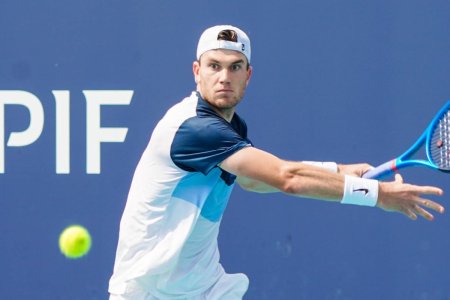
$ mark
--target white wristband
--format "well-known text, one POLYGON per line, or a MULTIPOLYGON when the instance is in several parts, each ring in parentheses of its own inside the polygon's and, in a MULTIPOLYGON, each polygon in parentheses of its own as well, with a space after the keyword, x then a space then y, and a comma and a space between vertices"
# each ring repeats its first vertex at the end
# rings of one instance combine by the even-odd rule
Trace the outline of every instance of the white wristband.
POLYGON ((351 204, 356 205, 369 206, 373 207, 376 206, 378 195, 378 181, 371 179, 367 179, 346 175, 345 178, 344 194, 341 203, 344 204, 351 204))
POLYGON ((331 171, 337 173, 338 171, 337 163, 333 162, 325 162, 307 161, 303 161, 303 163, 310 165, 311 165, 323 168, 331 171))

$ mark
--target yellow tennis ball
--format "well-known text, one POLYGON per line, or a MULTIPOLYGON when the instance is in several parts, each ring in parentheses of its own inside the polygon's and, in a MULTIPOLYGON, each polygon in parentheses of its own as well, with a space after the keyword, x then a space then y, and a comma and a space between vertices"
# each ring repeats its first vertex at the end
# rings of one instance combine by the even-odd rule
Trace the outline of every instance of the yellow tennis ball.
POLYGON ((87 254, 91 247, 92 242, 91 237, 87 229, 82 226, 78 225, 73 225, 66 228, 61 234, 59 238, 59 246, 62 253, 68 258, 74 259, 79 258, 87 254))

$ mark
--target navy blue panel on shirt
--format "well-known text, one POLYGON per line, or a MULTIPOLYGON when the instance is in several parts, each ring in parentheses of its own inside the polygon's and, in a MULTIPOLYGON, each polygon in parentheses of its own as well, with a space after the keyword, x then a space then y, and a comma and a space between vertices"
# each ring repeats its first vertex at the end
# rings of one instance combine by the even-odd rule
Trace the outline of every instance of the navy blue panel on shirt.
POLYGON ((176 165, 186 171, 197 171, 206 174, 212 169, 225 159, 237 151, 251 144, 247 137, 247 128, 245 123, 236 113, 230 123, 215 113, 204 100, 199 97, 197 108, 197 116, 190 118, 183 122, 177 131, 171 146, 171 158, 176 165))

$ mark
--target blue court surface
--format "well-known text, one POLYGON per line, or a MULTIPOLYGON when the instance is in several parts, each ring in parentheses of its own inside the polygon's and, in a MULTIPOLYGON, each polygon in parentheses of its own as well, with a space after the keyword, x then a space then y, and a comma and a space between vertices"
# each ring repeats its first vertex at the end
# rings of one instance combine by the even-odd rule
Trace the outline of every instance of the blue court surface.
MULTIPOLYGON (((285 159, 380 164, 399 155, 417 139, 434 115, 450 98, 450 2, 441 0, 319 1, 178 1, 147 0, 35 1, 1 0, 0 12, 0 226, 2 230, 0 290, 2 299, 107 299, 108 280, 112 273, 120 220, 135 167, 147 143, 153 128, 169 107, 195 90, 192 68, 198 37, 205 28, 218 24, 233 24, 245 30, 251 38, 253 74, 245 96, 237 111, 246 120, 249 136, 254 145, 285 159), (80 224, 88 228, 92 236, 92 249, 86 257, 69 261, 58 251, 58 236, 70 224, 80 224), (102 140, 106 127, 113 131, 112 137, 102 140)), ((375 208, 348 206, 278 194, 259 194, 246 192, 236 186, 224 215, 219 240, 222 264, 229 273, 244 272, 251 279, 246 299, 371 300, 385 299, 450 300, 450 252, 450 214, 437 215, 433 223, 421 219, 414 222, 399 214, 387 213, 375 208)), ((423 168, 411 168, 402 172, 406 182, 439 186, 447 192, 443 197, 434 198, 449 209, 450 175, 423 168)))

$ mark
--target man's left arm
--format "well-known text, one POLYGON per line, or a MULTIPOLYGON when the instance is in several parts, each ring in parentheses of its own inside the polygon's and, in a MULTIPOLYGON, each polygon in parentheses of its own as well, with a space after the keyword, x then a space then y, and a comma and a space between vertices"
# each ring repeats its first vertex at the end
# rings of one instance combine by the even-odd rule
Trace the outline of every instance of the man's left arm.
MULTIPOLYGON (((241 188, 247 191, 261 193, 272 193, 279 192, 281 191, 271 186, 260 181, 255 180, 247 177, 240 176, 237 178, 237 182, 241 188)), ((337 164, 337 172, 343 175, 349 175, 359 177, 363 177, 361 176, 373 167, 369 164, 363 163, 358 164, 337 164)))

